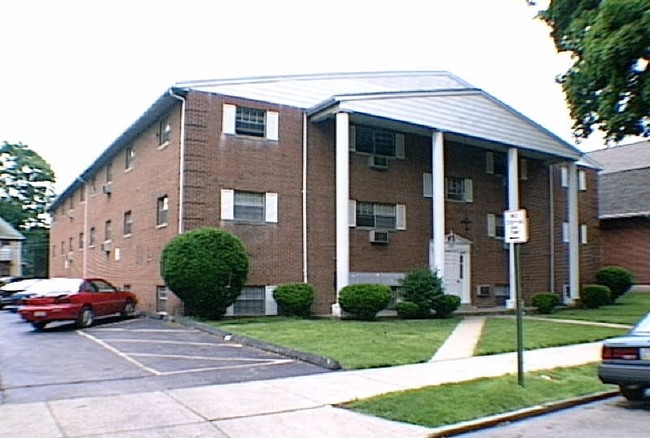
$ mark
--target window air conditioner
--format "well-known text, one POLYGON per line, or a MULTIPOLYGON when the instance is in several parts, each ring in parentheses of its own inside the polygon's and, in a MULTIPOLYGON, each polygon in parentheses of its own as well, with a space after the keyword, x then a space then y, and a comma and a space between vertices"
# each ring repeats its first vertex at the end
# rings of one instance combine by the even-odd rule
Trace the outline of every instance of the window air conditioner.
POLYGON ((492 287, 488 285, 478 285, 477 288, 477 295, 480 297, 488 297, 492 295, 492 287))
POLYGON ((112 249, 112 241, 109 240, 102 243, 101 247, 103 252, 110 252, 112 249))
POLYGON ((384 170, 388 169, 388 157, 383 156, 371 155, 370 157, 369 155, 369 160, 368 164, 370 168, 375 169, 384 170))
POLYGON ((102 184, 102 192, 105 194, 110 195, 112 192, 112 185, 108 184, 104 184, 103 186, 102 184))
POLYGON ((386 244, 389 242, 389 232, 384 230, 371 230, 369 233, 369 240, 371 243, 386 244))

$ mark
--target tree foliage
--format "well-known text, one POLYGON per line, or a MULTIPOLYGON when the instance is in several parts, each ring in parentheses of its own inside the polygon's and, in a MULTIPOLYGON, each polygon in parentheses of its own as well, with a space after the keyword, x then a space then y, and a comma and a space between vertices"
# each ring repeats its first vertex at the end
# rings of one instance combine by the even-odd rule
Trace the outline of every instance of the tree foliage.
POLYGON ((548 8, 540 13, 540 17, 552 28, 551 33, 558 51, 572 54, 573 64, 569 70, 558 78, 563 88, 574 123, 574 135, 578 138, 586 138, 596 129, 603 131, 608 141, 619 141, 627 136, 650 136, 650 82, 648 64, 650 60, 650 0, 552 0, 548 8))
POLYGON ((54 196, 53 185, 56 177, 49 164, 37 153, 24 144, 11 144, 5 141, 0 148, 0 215, 15 228, 22 230, 34 228, 48 228, 46 212, 54 196))
POLYGON ((248 274, 249 262, 245 248, 237 237, 224 230, 216 228, 199 228, 174 237, 164 248, 161 259, 161 274, 169 288, 183 301, 186 315, 218 320, 225 314, 228 307, 233 304, 241 292, 248 274))

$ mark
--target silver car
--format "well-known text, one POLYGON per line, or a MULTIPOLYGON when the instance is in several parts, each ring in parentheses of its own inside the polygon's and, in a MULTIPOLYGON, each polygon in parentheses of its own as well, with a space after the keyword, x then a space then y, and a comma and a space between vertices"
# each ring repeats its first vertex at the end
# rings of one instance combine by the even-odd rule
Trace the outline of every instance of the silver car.
POLYGON ((598 376, 603 383, 619 385, 621 393, 627 400, 643 400, 646 396, 646 392, 650 387, 650 313, 638 322, 628 334, 613 338, 604 341, 602 349, 602 361, 598 369, 598 376))

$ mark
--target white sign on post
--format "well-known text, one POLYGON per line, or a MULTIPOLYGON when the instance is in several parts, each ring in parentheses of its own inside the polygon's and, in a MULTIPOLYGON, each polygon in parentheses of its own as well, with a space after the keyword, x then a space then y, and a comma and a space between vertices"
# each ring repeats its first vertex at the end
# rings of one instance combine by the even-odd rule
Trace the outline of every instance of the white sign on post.
POLYGON ((505 243, 524 243, 528 241, 528 221, 525 209, 519 210, 510 210, 504 211, 505 239, 505 243))

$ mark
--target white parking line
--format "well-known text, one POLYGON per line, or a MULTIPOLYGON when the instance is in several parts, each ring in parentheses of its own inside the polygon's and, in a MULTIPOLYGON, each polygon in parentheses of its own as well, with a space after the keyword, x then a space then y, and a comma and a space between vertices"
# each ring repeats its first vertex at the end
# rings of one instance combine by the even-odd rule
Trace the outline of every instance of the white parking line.
POLYGON ((93 328, 92 331, 123 332, 146 333, 199 333, 199 331, 192 329, 140 329, 118 328, 93 328))
POLYGON ((146 366, 143 364, 132 358, 99 339, 80 330, 77 330, 76 333, 89 339, 110 351, 122 358, 130 362, 140 368, 152 374, 157 375, 162 375, 159 371, 146 366))
MULTIPOLYGON (((229 347, 242 348, 241 344, 228 344, 196 343, 160 340, 107 339, 103 340, 96 337, 81 330, 77 330, 78 334, 87 338, 145 371, 157 376, 164 376, 188 373, 194 373, 220 370, 269 366, 285 364, 294 361, 290 359, 265 359, 243 358, 218 358, 206 356, 176 355, 164 354, 134 353, 126 354, 104 341, 149 344, 176 344, 200 346, 229 347), (200 360, 216 362, 247 362, 242 364, 234 365, 204 367, 173 371, 160 371, 145 365, 134 358, 136 357, 177 359, 188 360, 200 360)), ((169 330, 131 330, 109 329, 101 329, 108 331, 116 331, 169 332, 169 330)), ((178 332, 186 332, 195 330, 178 330, 178 332)))
POLYGON ((194 342, 173 341, 163 340, 130 339, 116 338, 104 338, 103 340, 106 342, 131 343, 152 344, 182 345, 197 346, 209 346, 221 348, 221 347, 228 348, 242 348, 242 344, 218 344, 214 343, 194 342))

